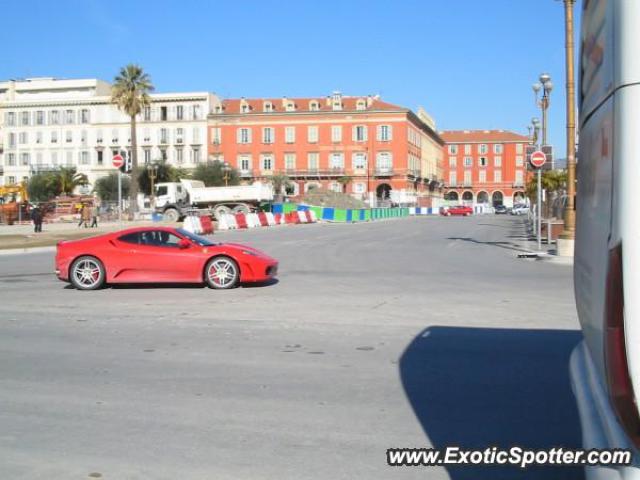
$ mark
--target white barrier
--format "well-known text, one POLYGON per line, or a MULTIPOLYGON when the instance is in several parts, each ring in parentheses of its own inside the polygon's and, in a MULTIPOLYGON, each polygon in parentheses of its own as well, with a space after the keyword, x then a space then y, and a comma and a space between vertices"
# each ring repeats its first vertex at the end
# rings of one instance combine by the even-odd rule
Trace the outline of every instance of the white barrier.
POLYGON ((266 216, 268 225, 271 226, 272 226, 276 225, 275 218, 272 212, 266 212, 266 216))
POLYGON ((227 221, 227 219, 228 215, 224 214, 220 215, 217 221, 218 223, 218 230, 229 230, 229 225, 227 221))
POLYGON ((189 216, 185 217, 183 224, 183 228, 191 233, 198 234, 202 233, 202 227, 200 222, 199 217, 189 215, 189 216))
POLYGON ((296 212, 299 219, 300 223, 308 223, 307 217, 305 211, 300 211, 300 210, 296 212))
POLYGON ((309 210, 310 218, 311 216, 311 221, 312 223, 316 223, 317 221, 317 216, 315 211, 313 210, 309 210))
POLYGON ((246 215, 247 224, 248 228, 251 228, 260 227, 260 222, 257 214, 255 213, 250 213, 246 215))
POLYGON ((222 216, 226 218, 225 219, 229 229, 237 229, 238 227, 235 215, 229 214, 225 214, 222 216))

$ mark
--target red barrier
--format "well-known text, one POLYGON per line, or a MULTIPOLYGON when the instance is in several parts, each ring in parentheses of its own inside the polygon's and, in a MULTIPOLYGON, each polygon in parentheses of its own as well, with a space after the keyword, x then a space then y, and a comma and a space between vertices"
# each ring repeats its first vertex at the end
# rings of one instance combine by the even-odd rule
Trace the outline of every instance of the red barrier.
POLYGON ((199 218, 202 229, 202 233, 205 234, 213 234, 214 230, 213 223, 210 217, 207 216, 203 216, 199 218))
POLYGON ((297 211, 293 211, 286 214, 285 215, 285 222, 288 224, 299 224, 300 222, 297 211))
POLYGON ((312 223, 313 221, 310 210, 306 210, 305 213, 306 218, 308 223, 312 223))
POLYGON ((264 227, 266 226, 270 226, 268 224, 268 221, 265 212, 258 212, 258 218, 260 222, 260 225, 264 227))
POLYGON ((282 222, 282 214, 278 213, 277 213, 275 214, 274 215, 274 219, 276 223, 276 225, 280 225, 282 222))
POLYGON ((246 215, 242 213, 237 213, 235 216, 238 227, 240 229, 248 228, 247 219, 246 220, 246 215))

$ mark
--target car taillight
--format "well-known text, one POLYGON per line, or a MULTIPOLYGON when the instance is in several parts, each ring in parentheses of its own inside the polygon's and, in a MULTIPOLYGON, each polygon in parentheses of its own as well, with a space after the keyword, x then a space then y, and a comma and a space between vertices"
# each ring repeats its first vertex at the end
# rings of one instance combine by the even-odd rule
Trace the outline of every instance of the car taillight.
POLYGON ((640 420, 628 368, 624 323, 624 303, 623 280, 622 245, 619 245, 610 251, 607 279, 605 306, 605 320, 606 324, 605 337, 605 357, 609 396, 619 421, 627 434, 636 446, 640 448, 640 420))

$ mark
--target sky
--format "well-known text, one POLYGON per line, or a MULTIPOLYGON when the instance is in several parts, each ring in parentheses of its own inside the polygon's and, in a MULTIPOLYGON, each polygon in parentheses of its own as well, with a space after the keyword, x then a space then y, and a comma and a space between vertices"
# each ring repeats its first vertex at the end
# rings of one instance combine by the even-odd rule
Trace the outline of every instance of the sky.
POLYGON ((540 116, 531 87, 541 72, 548 72, 554 81, 549 112, 549 137, 558 158, 565 157, 565 70, 563 2, 556 0, 398 0, 394 1, 362 0, 250 0, 170 1, 102 0, 14 1, 0 0, 4 21, 1 29, 0 80, 41 76, 64 78, 99 78, 111 82, 120 67, 128 63, 139 63, 151 76, 157 92, 186 91, 211 91, 223 97, 324 97, 337 89, 346 95, 380 94, 383 100, 416 110, 421 106, 434 117, 438 130, 467 129, 503 129, 525 133, 532 117, 540 116))

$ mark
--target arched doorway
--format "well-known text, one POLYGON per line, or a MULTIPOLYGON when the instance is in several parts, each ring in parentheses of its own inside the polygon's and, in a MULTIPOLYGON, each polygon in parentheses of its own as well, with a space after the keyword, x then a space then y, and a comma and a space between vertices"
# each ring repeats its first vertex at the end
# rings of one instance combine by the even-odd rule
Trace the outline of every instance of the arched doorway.
POLYGON ((513 194, 513 201, 514 205, 518 204, 522 204, 525 203, 525 197, 524 192, 520 191, 518 191, 513 194))
POLYGON ((499 205, 503 205, 504 197, 503 198, 503 193, 500 191, 494 191, 492 195, 492 203, 494 207, 499 205))
POLYGON ((288 196, 295 196, 299 195, 299 192, 300 188, 298 182, 289 182, 285 187, 285 194, 288 196))
POLYGON ((379 199, 386 200, 390 198, 390 195, 392 188, 389 184, 384 183, 379 185, 376 189, 376 195, 379 199))
POLYGON ((469 191, 465 191, 462 195, 462 201, 465 202, 473 202, 473 192, 469 191))
POLYGON ((444 199, 449 201, 453 201, 457 202, 459 199, 459 197, 458 192, 454 191, 449 191, 451 192, 446 193, 444 199))
POLYGON ((322 188, 322 184, 318 182, 307 182, 304 186, 305 193, 316 191, 321 189, 322 188))
POLYGON ((489 197, 487 192, 485 191, 479 191, 477 195, 477 203, 480 204, 488 204, 489 202, 489 197))

